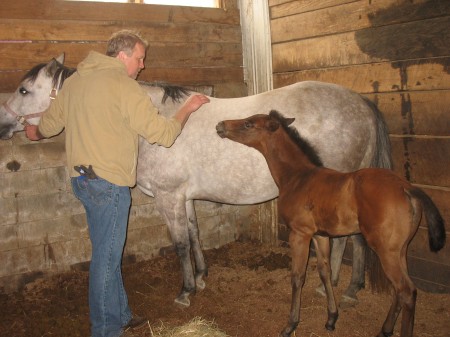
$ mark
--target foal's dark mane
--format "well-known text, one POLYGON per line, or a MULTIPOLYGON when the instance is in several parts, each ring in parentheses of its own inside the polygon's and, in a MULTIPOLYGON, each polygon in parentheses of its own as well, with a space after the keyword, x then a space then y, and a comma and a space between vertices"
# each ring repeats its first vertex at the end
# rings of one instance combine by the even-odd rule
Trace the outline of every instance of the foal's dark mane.
POLYGON ((295 127, 291 127, 288 123, 288 119, 287 119, 276 110, 271 110, 269 114, 270 117, 278 121, 282 127, 293 141, 296 143, 301 150, 315 166, 324 167, 321 159, 317 152, 314 148, 306 139, 302 138, 298 131, 295 127))

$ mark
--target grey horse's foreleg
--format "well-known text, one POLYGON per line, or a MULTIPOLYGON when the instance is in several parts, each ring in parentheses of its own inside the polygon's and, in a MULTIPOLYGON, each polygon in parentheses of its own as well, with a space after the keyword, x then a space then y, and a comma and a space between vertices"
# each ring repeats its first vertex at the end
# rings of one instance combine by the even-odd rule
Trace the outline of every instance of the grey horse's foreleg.
POLYGON ((186 203, 184 199, 163 198, 162 196, 157 196, 156 200, 161 214, 163 214, 170 232, 177 256, 179 257, 183 276, 183 285, 180 293, 175 300, 175 303, 183 307, 189 307, 190 305, 189 295, 196 292, 196 286, 190 255, 190 251, 191 249, 189 235, 187 220, 186 203))
POLYGON ((203 252, 200 245, 198 224, 194 206, 194 200, 187 200, 186 205, 188 230, 190 242, 191 247, 195 263, 195 281, 197 290, 202 290, 206 287, 203 277, 207 276, 208 272, 204 257, 203 252))

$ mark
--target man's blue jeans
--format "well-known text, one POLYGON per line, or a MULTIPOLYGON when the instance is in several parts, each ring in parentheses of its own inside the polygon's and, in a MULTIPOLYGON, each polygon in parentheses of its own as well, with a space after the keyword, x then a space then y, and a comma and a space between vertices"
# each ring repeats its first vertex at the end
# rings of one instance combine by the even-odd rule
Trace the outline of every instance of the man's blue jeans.
POLYGON ((122 279, 121 267, 122 255, 126 237, 131 198, 129 187, 118 186, 100 178, 91 179, 82 176, 71 179, 73 192, 82 203, 86 211, 87 219, 92 247, 92 256, 89 274, 89 302, 92 337, 119 337, 122 333, 122 327, 126 325, 132 317, 122 279))

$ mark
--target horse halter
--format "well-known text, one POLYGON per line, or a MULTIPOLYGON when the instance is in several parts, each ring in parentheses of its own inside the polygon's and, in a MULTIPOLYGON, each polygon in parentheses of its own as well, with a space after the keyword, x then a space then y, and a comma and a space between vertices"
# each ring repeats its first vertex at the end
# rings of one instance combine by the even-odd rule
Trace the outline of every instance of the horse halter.
MULTIPOLYGON (((24 115, 20 115, 15 112, 9 105, 7 101, 5 101, 2 105, 7 112, 14 116, 18 123, 19 122, 22 126, 26 127, 25 126, 29 125, 28 120, 33 118, 40 117, 45 111, 45 110, 40 112, 24 115)), ((53 87, 49 95, 49 99, 53 100, 55 99, 58 93, 62 78, 62 71, 59 75, 58 80, 53 87)))
POLYGON ((6 101, 2 105, 8 113, 9 113, 14 116, 17 121, 18 122, 24 126, 30 125, 29 124, 27 120, 30 119, 37 117, 39 117, 42 115, 43 111, 41 112, 25 115, 19 115, 13 110, 11 108, 6 101))

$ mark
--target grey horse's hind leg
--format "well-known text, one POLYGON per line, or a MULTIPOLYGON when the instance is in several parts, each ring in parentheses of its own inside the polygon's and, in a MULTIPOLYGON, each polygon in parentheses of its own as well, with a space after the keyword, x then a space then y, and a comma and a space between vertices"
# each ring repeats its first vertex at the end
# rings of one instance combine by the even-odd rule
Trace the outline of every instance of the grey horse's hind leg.
MULTIPOLYGON (((337 286, 339 278, 339 274, 343 256, 345 249, 348 236, 336 238, 331 239, 332 243, 331 256, 330 255, 331 277, 331 282, 333 286, 337 286)), ((326 296, 325 291, 322 283, 320 286, 316 288, 316 291, 323 296, 326 296)))
POLYGON ((341 299, 340 306, 352 306, 357 303, 358 300, 356 295, 358 291, 365 287, 365 262, 366 244, 364 239, 361 234, 357 234, 352 236, 353 249, 352 266, 352 272, 351 281, 347 289, 343 295, 341 299))
MULTIPOLYGON (((352 265, 352 277, 349 285, 341 299, 340 306, 343 307, 348 307, 356 305, 358 301, 356 294, 361 289, 365 287, 365 255, 366 245, 363 237, 359 234, 355 235, 352 235, 353 250, 352 265)), ((340 237, 338 238, 332 238, 333 242, 330 260, 332 275, 331 279, 333 286, 337 286, 339 278, 339 274, 348 237, 340 237)), ((319 293, 325 297, 325 293, 322 285, 315 289, 319 293)))
POLYGON ((190 242, 191 247, 195 263, 195 281, 197 290, 202 290, 206 287, 203 277, 207 276, 208 272, 203 253, 201 247, 199 239, 199 232, 196 214, 193 200, 188 200, 186 203, 186 207, 188 223, 188 230, 190 242))

